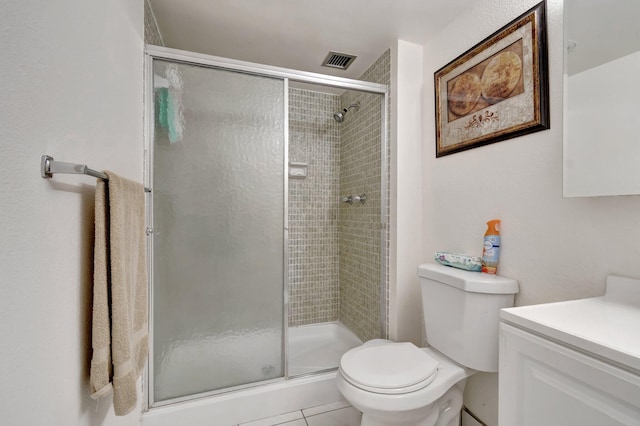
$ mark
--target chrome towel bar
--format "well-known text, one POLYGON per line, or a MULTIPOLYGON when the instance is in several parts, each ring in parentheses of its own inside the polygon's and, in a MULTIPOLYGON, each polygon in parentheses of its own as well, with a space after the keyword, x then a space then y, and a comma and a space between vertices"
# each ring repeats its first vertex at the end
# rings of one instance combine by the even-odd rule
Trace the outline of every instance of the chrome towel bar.
MULTIPOLYGON (((53 157, 46 155, 42 155, 41 160, 41 174, 42 178, 52 178, 54 174, 58 173, 67 174, 84 174, 108 181, 109 179, 107 175, 101 172, 94 170, 83 164, 79 164, 57 161, 55 161, 53 157)), ((145 192, 152 192, 149 188, 145 187, 145 192)))

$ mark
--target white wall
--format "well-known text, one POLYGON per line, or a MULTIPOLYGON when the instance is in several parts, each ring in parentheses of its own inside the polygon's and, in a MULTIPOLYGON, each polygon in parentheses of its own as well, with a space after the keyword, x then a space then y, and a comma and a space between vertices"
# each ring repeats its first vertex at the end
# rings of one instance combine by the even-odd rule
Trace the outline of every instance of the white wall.
POLYGON ((390 303, 389 321, 390 327, 390 338, 397 341, 411 341, 418 345, 422 344, 422 334, 419 326, 422 322, 419 283, 416 269, 422 259, 420 238, 422 227, 421 208, 422 204, 421 175, 421 154, 422 150, 421 129, 421 112, 423 77, 423 46, 401 40, 391 50, 391 162, 391 185, 390 204, 391 210, 390 231, 390 303))
POLYGON ((637 78, 640 67, 640 51, 638 51, 571 76, 567 78, 568 93, 565 137, 570 140, 564 151, 565 158, 564 185, 565 194, 576 196, 611 194, 618 195, 640 193, 640 168, 637 163, 640 156, 640 146, 637 142, 637 108, 640 83, 637 78))
POLYGON ((95 170, 108 169, 132 179, 142 179, 143 69, 143 2, 128 0, 68 0, 53 2, 30 0, 8 0, 3 2, 0 23, 2 60, 0 64, 0 243, 0 338, 1 424, 13 425, 139 425, 139 411, 120 418, 114 417, 110 398, 105 398, 98 406, 89 398, 88 375, 89 370, 94 179, 87 176, 57 175, 51 181, 40 178, 39 164, 41 154, 48 154, 62 161, 86 163, 95 170))
MULTIPOLYGON (((522 305, 603 295, 606 275, 610 273, 640 277, 640 263, 637 258, 640 241, 640 196, 562 199, 562 0, 547 1, 551 107, 551 129, 436 159, 434 145, 434 98, 432 76, 435 71, 537 3, 537 0, 483 0, 471 3, 467 13, 460 16, 434 39, 425 43, 424 61, 425 79, 423 107, 423 211, 422 254, 425 261, 430 260, 433 252, 439 250, 480 255, 486 220, 502 218, 502 250, 499 274, 519 279, 521 291, 516 300, 518 305, 522 305)), ((465 402, 475 414, 491 426, 497 425, 497 382, 494 377, 473 377, 465 396, 465 402)))

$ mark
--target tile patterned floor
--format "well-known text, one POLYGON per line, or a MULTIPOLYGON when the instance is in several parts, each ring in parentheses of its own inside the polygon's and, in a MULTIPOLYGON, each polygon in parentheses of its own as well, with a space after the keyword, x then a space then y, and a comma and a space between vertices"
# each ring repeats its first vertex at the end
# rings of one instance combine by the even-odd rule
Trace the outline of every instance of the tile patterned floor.
POLYGON ((305 409, 268 418, 241 424, 237 426, 273 426, 277 425, 290 426, 359 426, 361 419, 361 413, 357 410, 349 405, 346 401, 342 401, 334 403, 305 409))

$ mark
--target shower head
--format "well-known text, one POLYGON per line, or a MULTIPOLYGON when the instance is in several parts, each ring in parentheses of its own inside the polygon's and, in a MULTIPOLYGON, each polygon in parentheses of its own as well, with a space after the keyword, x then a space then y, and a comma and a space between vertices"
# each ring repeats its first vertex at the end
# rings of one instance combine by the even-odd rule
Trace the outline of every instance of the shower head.
POLYGON ((344 118, 347 113, 351 108, 355 108, 357 112, 358 109, 359 111, 360 105, 360 101, 356 102, 356 103, 352 104, 348 107, 343 109, 341 112, 337 112, 333 114, 333 118, 339 123, 343 122, 344 118))

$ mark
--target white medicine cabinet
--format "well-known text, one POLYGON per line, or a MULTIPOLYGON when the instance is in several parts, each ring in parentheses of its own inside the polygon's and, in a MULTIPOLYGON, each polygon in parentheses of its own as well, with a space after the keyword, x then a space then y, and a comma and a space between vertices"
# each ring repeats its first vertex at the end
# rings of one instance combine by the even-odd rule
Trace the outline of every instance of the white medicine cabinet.
POLYGON ((640 194, 640 141, 638 125, 640 118, 640 27, 636 21, 640 13, 640 0, 564 0, 564 118, 563 193, 565 197, 575 197, 640 194))

